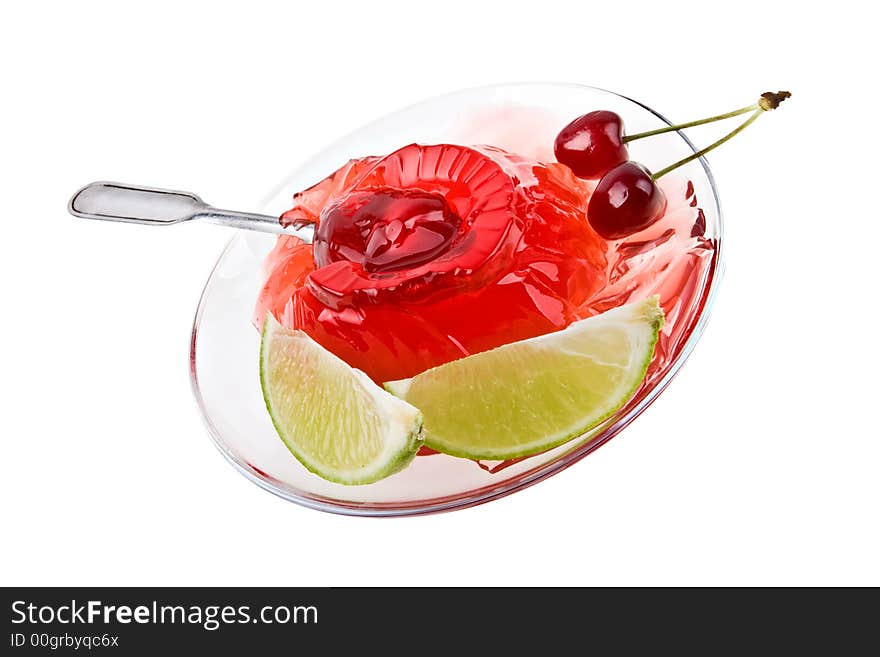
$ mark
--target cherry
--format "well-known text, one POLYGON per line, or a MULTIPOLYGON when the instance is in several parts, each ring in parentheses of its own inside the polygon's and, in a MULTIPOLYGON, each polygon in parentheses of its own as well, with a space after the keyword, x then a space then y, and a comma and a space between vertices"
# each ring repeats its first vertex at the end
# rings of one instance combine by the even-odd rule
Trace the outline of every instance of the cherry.
POLYGON ((666 197, 656 184, 656 180, 681 166, 701 157, 732 138, 756 120, 765 112, 777 108, 781 102, 792 95, 786 91, 774 92, 764 92, 756 104, 730 113, 677 126, 671 126, 629 137, 624 141, 636 139, 733 116, 751 111, 752 115, 739 126, 723 137, 707 147, 670 165, 654 174, 641 164, 627 161, 613 167, 602 176, 588 204, 587 218, 596 233, 608 240, 621 239, 645 229, 662 217, 666 208, 666 197))
POLYGON ((635 162, 628 161, 614 167, 601 178, 589 202, 587 215, 590 225, 600 236, 608 240, 617 240, 645 229, 663 216, 667 203, 665 196, 655 182, 650 172, 642 165, 635 162))
POLYGON ((628 160, 628 153, 623 136, 623 122, 619 115, 611 111, 600 110, 591 112, 577 118, 564 127, 557 136, 554 143, 554 153, 559 162, 569 167, 576 176, 587 179, 596 179, 615 166, 628 160))
POLYGON ((621 117, 616 113, 604 110, 591 112, 575 119, 561 130, 554 141, 554 153, 559 162, 569 167, 576 176, 586 179, 597 179, 619 164, 628 160, 627 143, 640 139, 718 121, 751 112, 758 113, 774 109, 791 94, 785 90, 776 93, 765 92, 755 104, 715 116, 625 136, 621 117))

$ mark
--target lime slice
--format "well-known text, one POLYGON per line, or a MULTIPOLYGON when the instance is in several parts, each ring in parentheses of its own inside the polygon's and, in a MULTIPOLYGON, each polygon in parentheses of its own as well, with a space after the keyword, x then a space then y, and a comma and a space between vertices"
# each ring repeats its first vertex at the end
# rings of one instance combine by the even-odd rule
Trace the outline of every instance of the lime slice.
POLYGON ((385 388, 422 410, 426 444, 435 450, 471 459, 508 459, 537 453, 559 445, 591 429, 617 411, 632 395, 645 376, 664 318, 656 296, 646 300, 626 305, 574 323, 561 331, 499 347, 427 370, 410 379, 388 382, 385 388))
POLYGON ((422 417, 418 409, 390 394, 374 383, 360 370, 354 369, 325 349, 303 332, 284 328, 269 313, 263 330, 260 373, 263 393, 267 408, 277 431, 285 445, 306 468, 325 479, 342 484, 367 484, 392 474, 407 465, 423 442, 420 433, 422 417))

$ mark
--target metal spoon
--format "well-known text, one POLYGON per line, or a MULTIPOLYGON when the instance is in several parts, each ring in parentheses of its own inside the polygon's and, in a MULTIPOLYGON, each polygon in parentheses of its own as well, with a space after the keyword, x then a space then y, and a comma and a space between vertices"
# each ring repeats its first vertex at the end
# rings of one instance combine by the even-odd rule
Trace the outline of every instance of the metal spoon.
POLYGON ((153 225, 169 225, 197 219, 229 227, 275 233, 283 233, 295 235, 307 242, 311 242, 313 237, 313 227, 309 226, 296 230, 282 226, 279 217, 261 214, 219 209, 207 204, 194 193, 146 187, 113 182, 94 182, 84 187, 74 194, 68 205, 69 212, 76 217, 112 221, 153 225))

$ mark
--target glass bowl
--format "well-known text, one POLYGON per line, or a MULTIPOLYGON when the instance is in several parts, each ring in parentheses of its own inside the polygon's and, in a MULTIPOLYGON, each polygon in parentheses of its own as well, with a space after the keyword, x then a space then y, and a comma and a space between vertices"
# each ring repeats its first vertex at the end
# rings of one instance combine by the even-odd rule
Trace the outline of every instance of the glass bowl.
MULTIPOLYGON (((262 262, 276 239, 272 235, 241 231, 234 236, 220 256, 206 284, 195 317, 191 346, 191 375, 194 394, 209 431, 219 450, 238 471, 261 487, 285 499, 318 510, 360 516, 404 516, 460 509, 502 497, 538 482, 579 461, 620 432, 657 398, 687 359, 705 327, 720 278, 721 216, 714 180, 704 158, 680 168, 680 175, 690 180, 705 216, 706 236, 716 246, 710 262, 695 282, 694 311, 688 318, 679 350, 617 413, 590 432, 552 450, 516 462, 481 463, 439 454, 418 457, 401 472, 367 486, 346 486, 328 482, 305 470, 278 438, 264 404, 259 383, 259 334, 250 321, 260 287, 262 262)), ((291 205, 291 195, 319 181, 353 157, 385 154, 409 143, 485 143, 553 162, 552 145, 556 132, 576 116, 595 109, 609 109, 622 115, 630 134, 670 124, 664 117, 639 102, 611 92, 575 84, 511 84, 470 89, 431 99, 390 114, 346 136, 311 158, 275 188, 258 210, 279 215, 291 205)), ((683 134, 672 132, 632 144, 631 157, 656 170, 697 150, 683 134)))

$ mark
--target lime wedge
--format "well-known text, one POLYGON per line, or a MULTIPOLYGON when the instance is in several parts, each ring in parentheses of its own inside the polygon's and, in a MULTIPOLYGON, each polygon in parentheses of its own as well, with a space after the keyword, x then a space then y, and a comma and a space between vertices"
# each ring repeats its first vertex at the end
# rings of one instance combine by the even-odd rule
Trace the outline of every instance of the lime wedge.
POLYGON ((499 347, 427 370, 410 379, 387 382, 386 389, 420 409, 423 414, 426 445, 436 450, 471 459, 509 459, 537 453, 559 445, 591 429, 617 411, 632 395, 645 376, 664 318, 656 296, 646 300, 626 305, 574 323, 561 331, 499 347))
POLYGON ((296 458, 309 470, 327 480, 348 485, 371 483, 396 472, 407 465, 423 442, 420 434, 421 414, 418 409, 390 394, 374 383, 361 371, 353 368, 325 349, 303 332, 284 328, 269 313, 262 336, 260 376, 265 403, 279 436, 296 458))

